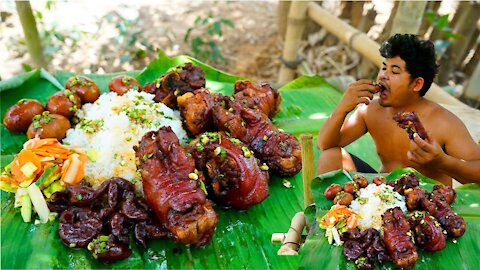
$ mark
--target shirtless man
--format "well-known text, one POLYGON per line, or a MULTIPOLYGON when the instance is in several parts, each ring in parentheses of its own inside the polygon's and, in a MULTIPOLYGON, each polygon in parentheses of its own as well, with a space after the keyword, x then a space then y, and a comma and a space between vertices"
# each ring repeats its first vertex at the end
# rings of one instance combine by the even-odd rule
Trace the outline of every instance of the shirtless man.
POLYGON ((398 167, 412 167, 424 175, 450 186, 453 178, 462 183, 480 183, 480 146, 475 143, 465 126, 456 116, 441 106, 423 97, 430 87, 437 70, 434 47, 430 41, 420 41, 416 36, 396 34, 381 45, 380 52, 384 59, 382 66, 377 76, 377 87, 372 80, 363 79, 350 84, 338 105, 319 131, 317 146, 322 152, 317 165, 318 174, 342 168, 349 171, 376 172, 364 162, 342 149, 368 132, 372 137, 382 164, 381 172, 389 172, 398 167), (410 141, 406 131, 399 127, 392 118, 396 112, 416 112, 428 134, 428 138, 423 140, 416 134, 410 141), (373 95, 378 92, 379 99, 373 99, 373 95), (347 115, 359 106, 348 119, 347 115))

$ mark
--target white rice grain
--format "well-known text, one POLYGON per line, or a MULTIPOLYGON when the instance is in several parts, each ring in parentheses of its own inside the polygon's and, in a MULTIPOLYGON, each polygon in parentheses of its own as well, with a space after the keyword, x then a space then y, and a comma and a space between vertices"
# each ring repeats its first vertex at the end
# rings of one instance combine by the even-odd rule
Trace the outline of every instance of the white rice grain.
POLYGON ((374 184, 370 184, 365 188, 360 189, 357 193, 357 198, 353 200, 349 207, 354 211, 359 214, 359 229, 363 231, 369 228, 374 228, 380 231, 382 226, 382 216, 386 210, 399 206, 405 214, 407 210, 404 197, 397 192, 393 191, 393 187, 383 184, 378 186, 374 184))
POLYGON ((94 187, 98 187, 103 182, 112 177, 121 177, 136 183, 140 182, 136 172, 135 153, 133 148, 140 140, 145 133, 152 130, 157 130, 163 126, 170 126, 182 143, 187 142, 187 135, 182 126, 179 114, 161 103, 155 103, 152 95, 145 92, 129 91, 121 97, 113 92, 102 94, 97 101, 91 104, 86 104, 75 114, 81 121, 74 127, 67 131, 67 135, 63 142, 71 147, 82 150, 89 156, 85 168, 85 180, 94 187))

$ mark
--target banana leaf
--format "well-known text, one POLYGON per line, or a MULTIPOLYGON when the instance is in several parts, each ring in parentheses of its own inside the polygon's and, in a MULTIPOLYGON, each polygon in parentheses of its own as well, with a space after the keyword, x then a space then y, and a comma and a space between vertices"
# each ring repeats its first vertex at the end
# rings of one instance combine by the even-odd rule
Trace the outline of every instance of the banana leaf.
MULTIPOLYGON (((63 245, 58 235, 58 221, 37 225, 23 222, 20 216, 13 207, 14 198, 12 194, 1 191, 1 265, 2 269, 21 268, 107 268, 118 269, 122 268, 195 269, 222 269, 241 268, 260 269, 299 268, 300 256, 276 256, 281 244, 271 244, 271 233, 286 232, 295 213, 303 210, 303 191, 301 173, 287 179, 295 187, 287 188, 282 185, 284 178, 272 176, 269 183, 270 195, 264 202, 245 211, 240 211, 215 207, 220 219, 212 241, 204 247, 196 248, 178 244, 171 240, 158 240, 149 242, 148 250, 137 248, 132 239, 131 245, 134 254, 128 259, 110 264, 106 264, 96 260, 84 249, 76 250, 63 245)), ((277 126, 296 135, 303 133, 316 133, 341 96, 340 92, 332 87, 322 77, 302 77, 280 88, 283 99, 280 114, 273 120, 277 126)), ((63 71, 50 74, 43 70, 36 70, 29 73, 22 74, 0 83, 1 98, 0 103, 2 120, 9 107, 22 98, 34 98, 45 104, 50 95, 61 89, 72 73, 63 71)), ((187 56, 168 57, 161 51, 158 58, 147 66, 143 71, 133 71, 115 74, 88 74, 99 86, 102 92, 108 92, 107 84, 111 78, 119 74, 128 74, 137 78, 142 84, 153 80, 170 69, 186 62, 191 62, 203 68, 206 74, 207 86, 210 90, 227 94, 232 93, 234 81, 243 78, 225 73, 187 56)), ((0 123, 1 141, 1 166, 8 164, 21 149, 23 144, 27 139, 24 134, 12 134, 0 123)), ((366 137, 352 148, 367 149, 371 144, 371 138, 366 137)), ((360 152, 359 156, 378 164, 378 160, 360 152)))
MULTIPOLYGON (((467 227, 465 234, 461 237, 456 239, 448 237, 445 249, 432 253, 418 249, 419 258, 413 269, 480 269, 480 261, 478 257, 480 250, 480 245, 478 241, 480 234, 480 185, 474 184, 468 184, 456 188, 457 199, 451 206, 454 211, 464 217, 467 227)), ((315 222, 315 217, 320 218, 327 213, 334 201, 327 200, 323 195, 324 190, 332 183, 337 183, 341 185, 351 180, 355 173, 339 170, 317 176, 312 182, 311 188, 315 202, 316 210, 307 212, 310 228, 309 234, 299 253, 303 256, 299 268, 303 269, 356 269, 355 264, 347 260, 343 254, 343 246, 334 246, 329 244, 325 235, 325 230, 321 229, 315 222)), ((434 185, 439 183, 422 175, 410 168, 399 168, 388 174, 381 174, 389 180, 393 180, 405 173, 412 172, 416 173, 420 179, 420 186, 430 192, 434 185)), ((376 269, 396 269, 392 262, 379 266, 377 262, 376 269)), ((380 174, 363 174, 371 181, 373 177, 380 174)))

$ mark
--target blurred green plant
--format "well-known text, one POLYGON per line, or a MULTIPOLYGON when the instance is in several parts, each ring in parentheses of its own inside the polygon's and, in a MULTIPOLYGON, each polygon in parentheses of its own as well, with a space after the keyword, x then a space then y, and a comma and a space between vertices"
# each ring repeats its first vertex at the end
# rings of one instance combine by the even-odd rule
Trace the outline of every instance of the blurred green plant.
POLYGON ((454 33, 452 28, 449 25, 448 14, 442 15, 437 14, 435 11, 431 10, 427 10, 424 15, 427 21, 435 28, 436 28, 442 32, 442 38, 446 39, 450 38, 454 38, 455 39, 459 37, 458 34, 454 33))
POLYGON ((446 53, 448 49, 451 45, 451 39, 455 39, 459 38, 459 35, 455 33, 449 24, 449 14, 441 15, 437 14, 434 10, 427 10, 425 13, 425 18, 433 27, 441 32, 441 39, 433 40, 435 47, 435 49, 438 60, 442 58, 446 57, 446 53))
POLYGON ((194 55, 194 57, 208 63, 217 63, 220 61, 227 63, 228 61, 224 57, 221 52, 217 42, 224 34, 223 27, 227 27, 234 28, 234 24, 231 20, 219 17, 215 17, 210 15, 206 17, 198 16, 195 21, 193 27, 188 28, 188 29, 184 36, 184 42, 189 45, 194 55), (194 35, 193 32, 199 33, 194 35))

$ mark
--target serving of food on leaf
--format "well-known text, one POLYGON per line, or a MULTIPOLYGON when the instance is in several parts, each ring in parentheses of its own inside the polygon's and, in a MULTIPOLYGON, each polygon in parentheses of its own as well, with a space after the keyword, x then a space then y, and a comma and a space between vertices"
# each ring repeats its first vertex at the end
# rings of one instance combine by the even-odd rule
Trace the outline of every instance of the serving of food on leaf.
MULTIPOLYGON (((328 243, 343 249, 343 255, 359 269, 373 269, 386 263, 403 268, 409 268, 414 267, 417 261, 421 261, 421 256, 428 256, 448 248, 446 244, 448 240, 457 243, 468 229, 466 220, 452 209, 451 205, 455 203, 457 192, 451 187, 435 183, 429 192, 419 178, 416 172, 411 171, 402 174, 389 181, 382 175, 370 175, 370 181, 362 174, 355 174, 342 185, 335 182, 329 185, 323 184, 319 191, 323 190, 323 199, 319 198, 322 202, 334 200, 333 205, 325 212, 318 212, 316 222, 323 231, 328 243)), ((328 204, 323 204, 322 208, 326 209, 328 204)))
POLYGON ((269 195, 269 173, 284 176, 293 176, 301 170, 301 151, 299 142, 294 136, 273 126, 271 120, 280 110, 281 98, 278 91, 267 84, 258 85, 246 80, 236 81, 231 97, 211 92, 206 88, 204 70, 189 63, 175 68, 142 86, 135 78, 125 75, 113 77, 102 95, 95 81, 85 76, 73 76, 66 81, 65 90, 58 91, 49 98, 45 107, 37 100, 21 100, 7 110, 3 125, 13 133, 26 133, 29 139, 13 161, 2 170, 1 190, 15 194, 15 204, 25 222, 35 221, 43 223, 59 219, 58 233, 64 244, 72 249, 87 248, 95 259, 111 262, 128 258, 132 253, 130 233, 139 247, 146 248, 148 239, 173 238, 177 242, 197 247, 210 244, 218 221, 221 217, 213 207, 229 208, 233 211, 244 210, 264 201, 269 195))

